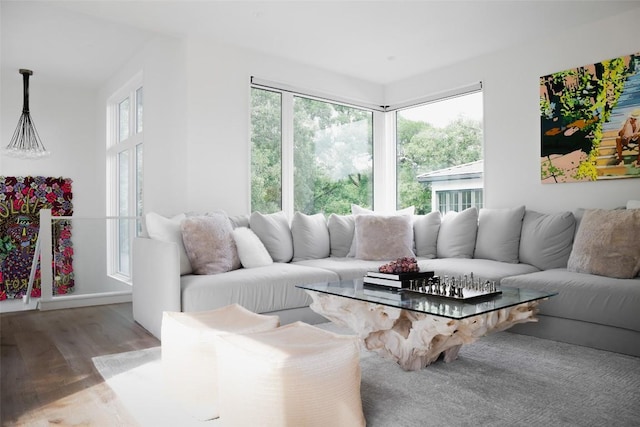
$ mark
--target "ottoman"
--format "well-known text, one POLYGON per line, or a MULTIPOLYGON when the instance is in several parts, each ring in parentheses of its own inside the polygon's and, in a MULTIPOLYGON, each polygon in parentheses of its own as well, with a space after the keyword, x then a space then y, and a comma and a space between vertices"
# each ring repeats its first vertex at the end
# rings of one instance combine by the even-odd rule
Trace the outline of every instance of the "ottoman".
POLYGON ((225 426, 320 426, 365 426, 360 390, 361 379, 360 360, 360 347, 357 336, 338 335, 301 322, 297 322, 276 329, 252 334, 219 336, 217 348, 220 394, 219 401, 220 419, 225 426))
POLYGON ((277 316, 269 316, 256 314, 237 304, 233 304, 216 310, 200 312, 163 312, 161 339, 162 365, 165 384, 170 396, 196 419, 205 420, 218 417, 218 375, 216 357, 215 338, 226 334, 251 333, 277 328, 280 320, 277 316))

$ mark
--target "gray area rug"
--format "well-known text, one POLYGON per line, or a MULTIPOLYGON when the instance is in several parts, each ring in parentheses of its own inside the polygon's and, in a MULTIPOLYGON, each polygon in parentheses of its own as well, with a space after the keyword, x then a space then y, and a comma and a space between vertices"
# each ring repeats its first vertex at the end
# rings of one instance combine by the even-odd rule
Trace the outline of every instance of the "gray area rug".
MULTIPOLYGON (((506 332, 502 332, 482 338, 475 343, 462 347, 458 360, 448 364, 439 361, 420 371, 406 372, 393 362, 366 351, 361 354, 362 382, 361 393, 367 426, 476 426, 480 425, 503 426, 640 426, 640 358, 613 353, 506 332)), ((224 420, 200 422, 185 414, 164 395, 159 361, 160 348, 143 350, 94 358, 95 366, 126 407, 142 426, 224 426, 224 420)), ((329 324, 318 326, 341 333, 348 333, 345 329, 329 324)))

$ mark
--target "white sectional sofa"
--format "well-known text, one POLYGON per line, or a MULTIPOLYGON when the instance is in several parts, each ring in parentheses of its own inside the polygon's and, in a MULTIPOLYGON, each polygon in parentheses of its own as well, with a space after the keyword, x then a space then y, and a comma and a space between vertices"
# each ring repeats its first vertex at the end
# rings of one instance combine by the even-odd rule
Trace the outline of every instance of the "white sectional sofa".
MULTIPOLYGON (((201 261, 188 249, 207 232, 199 228, 186 239, 185 223, 191 224, 204 215, 182 215, 169 219, 150 214, 147 218, 148 237, 134 239, 133 302, 135 320, 159 338, 163 311, 203 311, 237 303, 254 312, 278 314, 283 324, 299 320, 317 324, 325 319, 309 310, 310 298, 294 285, 358 278, 397 257, 415 255, 422 270, 444 275, 459 276, 473 272, 475 277, 496 281, 505 286, 558 291, 558 295, 540 304, 539 323, 518 325, 512 331, 613 351, 640 356, 640 276, 640 243, 635 247, 640 231, 640 210, 586 211, 582 222, 571 212, 544 214, 528 210, 522 206, 510 209, 468 209, 459 213, 415 215, 406 212, 395 215, 379 215, 358 211, 353 215, 304 215, 297 212, 290 224, 282 213, 265 215, 256 212, 248 216, 228 218, 221 213, 207 214, 228 221, 231 238, 249 227, 260 249, 247 251, 247 240, 238 238, 236 246, 241 263, 231 263, 217 274, 194 274, 190 265, 201 261), (607 233, 615 236, 619 227, 636 232, 635 239, 610 238, 618 247, 607 246, 607 233), (593 232, 594 224, 603 224, 593 232), (622 258, 622 265, 612 261, 622 258)), ((219 256, 216 248, 208 261, 215 263, 219 256)))

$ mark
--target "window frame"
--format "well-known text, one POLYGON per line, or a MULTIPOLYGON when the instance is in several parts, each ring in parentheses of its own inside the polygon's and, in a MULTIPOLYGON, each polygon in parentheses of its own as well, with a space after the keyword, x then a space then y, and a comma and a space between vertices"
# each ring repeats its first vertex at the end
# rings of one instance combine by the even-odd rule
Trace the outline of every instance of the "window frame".
POLYGON ((139 122, 145 114, 139 112, 139 105, 144 110, 144 90, 142 73, 139 73, 107 99, 106 163, 107 173, 106 187, 107 201, 107 275, 131 285, 132 247, 133 239, 140 234, 142 209, 144 196, 143 175, 144 129, 139 122), (120 132, 120 104, 129 98, 128 119, 128 136, 123 139, 120 132), (125 198, 121 199, 121 186, 122 169, 121 156, 126 153, 126 158, 127 193, 125 198), (123 224, 127 225, 128 253, 124 252, 120 232, 123 224), (121 212, 121 200, 126 200, 126 212, 121 212))

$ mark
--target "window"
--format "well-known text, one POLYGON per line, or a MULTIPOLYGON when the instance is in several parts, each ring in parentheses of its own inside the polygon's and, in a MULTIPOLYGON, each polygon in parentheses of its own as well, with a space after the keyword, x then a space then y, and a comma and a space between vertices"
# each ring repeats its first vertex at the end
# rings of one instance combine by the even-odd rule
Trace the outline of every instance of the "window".
POLYGON ((323 213, 349 214, 352 203, 371 208, 373 200, 372 160, 373 156, 373 111, 288 92, 252 87, 251 141, 252 145, 251 168, 251 211, 272 212, 284 210, 289 214, 298 211, 308 214, 323 213))
POLYGON ((449 210, 459 211, 472 206, 482 207, 483 172, 482 149, 482 92, 478 90, 470 93, 455 95, 421 105, 409 107, 396 112, 396 145, 397 203, 398 209, 414 205, 417 213, 422 214, 437 210, 444 213, 449 210))
POLYGON ((141 230, 141 222, 135 218, 143 215, 143 184, 142 180, 143 150, 143 90, 141 78, 137 78, 112 96, 108 102, 107 165, 108 176, 107 187, 108 200, 107 207, 107 216, 115 217, 115 221, 108 221, 108 268, 109 274, 126 281, 130 280, 131 266, 131 241, 141 230))

